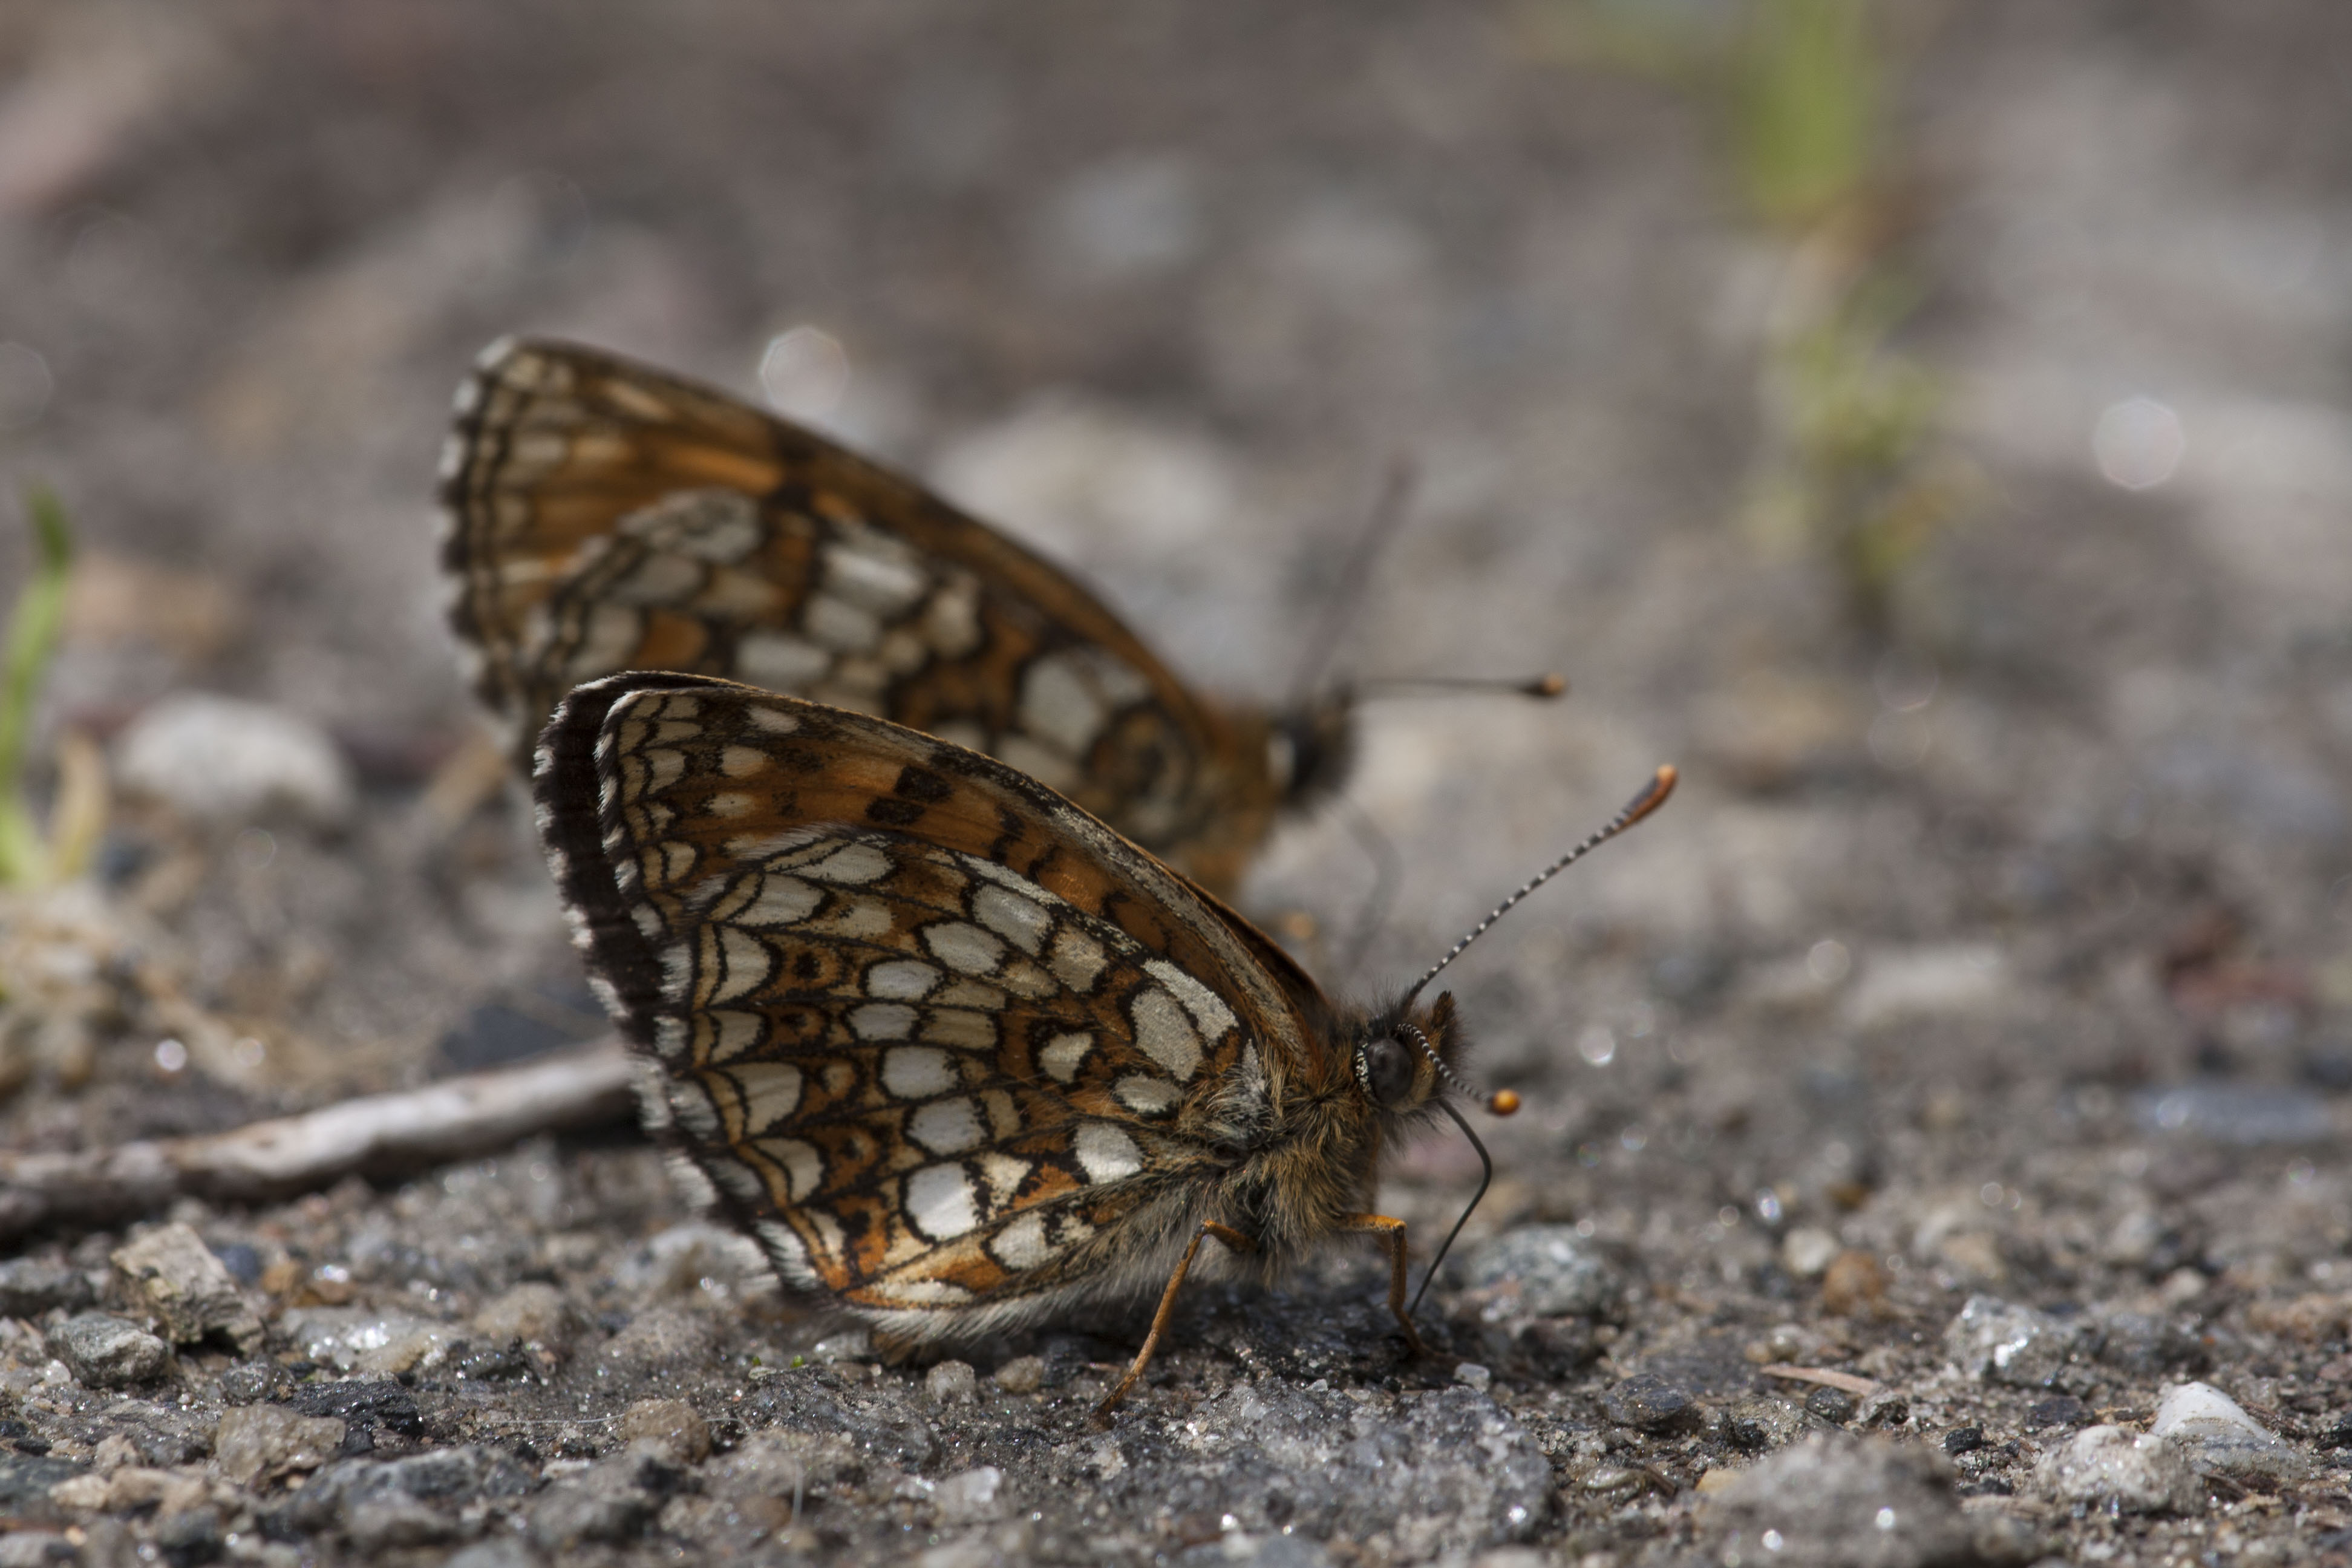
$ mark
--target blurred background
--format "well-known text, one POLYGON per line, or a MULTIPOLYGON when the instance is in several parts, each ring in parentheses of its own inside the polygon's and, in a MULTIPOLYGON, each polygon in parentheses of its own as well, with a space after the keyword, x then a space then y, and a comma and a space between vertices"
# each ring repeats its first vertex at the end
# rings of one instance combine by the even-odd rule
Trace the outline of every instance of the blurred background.
MULTIPOLYGON (((1277 699, 1391 461, 1421 474, 1408 518, 1349 617, 1345 675, 1567 673, 1566 703, 1427 698, 1370 706, 1351 796, 1402 856, 1399 893, 1360 973, 1307 945, 1335 990, 1405 975, 1669 760, 1686 782, 1668 811, 1517 915, 1458 968, 1489 1078, 1527 1094, 1490 1220, 1580 1217, 1681 1268, 1806 1271, 1795 1229, 1884 1258, 1904 1290, 2294 1289, 2342 1268, 2352 1038, 2352 217, 2343 72, 2352 13, 2326 1, 1299 0, 1286 5, 872 3, 12 0, 0 18, 0 558, 22 600, 6 726, 5 1138, 27 1148, 197 1129, 506 1060, 596 1032, 520 803, 462 776, 472 712, 441 617, 430 492, 450 395, 473 353, 504 332, 562 333, 708 379, 906 468, 1077 571, 1205 689, 1277 699), (69 574, 41 574, 27 488, 48 487, 72 538, 69 574)), ((1244 902, 1345 925, 1373 867, 1328 817, 1279 839, 1244 902)), ((1443 1210, 1466 1162, 1435 1148, 1403 1167, 1395 1213, 1443 1210)))

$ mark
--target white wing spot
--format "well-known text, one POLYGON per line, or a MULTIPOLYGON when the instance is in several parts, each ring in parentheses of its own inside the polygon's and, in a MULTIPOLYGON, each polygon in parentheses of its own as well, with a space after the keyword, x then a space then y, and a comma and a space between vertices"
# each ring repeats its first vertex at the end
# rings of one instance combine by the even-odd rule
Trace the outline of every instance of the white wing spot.
POLYGON ((959 921, 935 924, 922 929, 922 939, 933 955, 949 967, 963 973, 980 975, 992 973, 1004 956, 1005 945, 997 937, 977 926, 959 921))
POLYGON ((1034 1168, 1034 1163, 992 1150, 980 1155, 978 1160, 992 1211, 1001 1211, 1009 1205, 1034 1168))
POLYGON ((977 1199, 970 1176, 961 1166, 950 1164, 925 1166, 908 1174, 904 1186, 904 1207, 908 1219, 918 1231, 932 1241, 946 1241, 968 1233, 978 1224, 977 1199))
POLYGON ((705 1006, 742 996, 762 986, 769 978, 774 963, 769 949, 756 938, 733 929, 722 929, 719 934, 719 955, 723 963, 723 978, 703 1000, 705 1006))
POLYGON ((780 1165, 786 1174, 789 1198, 794 1202, 801 1202, 814 1192, 822 1180, 824 1166, 822 1155, 815 1147, 801 1140, 789 1138, 772 1138, 754 1141, 748 1146, 780 1165))
POLYGON ((1108 715, 1107 704, 1073 659, 1059 653, 1034 662, 1023 678, 1019 716, 1025 730, 1075 756, 1082 756, 1089 748, 1108 715))
MULTIPOLYGON (((792 713, 766 704, 752 703, 746 706, 745 715, 756 728, 774 733, 786 734, 796 732, 801 726, 799 719, 792 713)), ((748 681, 752 679, 743 668, 740 660, 741 646, 739 642, 739 670, 748 681)))
POLYGON ((740 779, 756 775, 768 766, 769 759, 766 753, 753 747, 732 745, 722 749, 719 760, 719 770, 726 777, 740 779))
POLYGON ((1162 982, 1182 1004, 1207 1037, 1213 1040, 1237 1026, 1237 1019, 1221 997, 1184 970, 1165 959, 1152 959, 1145 964, 1146 971, 1162 982))
POLYGON ((898 1003, 869 1003, 854 1009, 848 1016, 849 1026, 859 1039, 868 1041, 897 1041, 911 1038, 917 1016, 912 1007, 898 1003))
POLYGON ((818 908, 824 896, 821 890, 793 876, 772 873, 764 875, 759 895, 735 917, 738 923, 753 926, 789 926, 803 921, 818 908))
POLYGON ((766 1033, 763 1020, 756 1014, 723 1010, 705 1013, 698 1022, 698 1032, 701 1034, 704 1059, 711 1065, 721 1065, 763 1042, 766 1033))
POLYGON ((918 1108, 907 1123, 907 1135, 928 1151, 937 1154, 961 1153, 983 1142, 984 1135, 975 1106, 968 1098, 933 1101, 918 1108))
POLYGON ((1055 938, 1047 963, 1055 976, 1073 992, 1083 995, 1091 992, 1108 960, 1100 945, 1090 937, 1074 927, 1066 927, 1055 938))
MULTIPOLYGON (((823 677, 832 668, 833 654, 800 638, 775 632, 757 631, 745 633, 737 643, 736 674, 749 683, 784 691, 803 687, 823 677)), ((749 710, 754 722, 786 732, 798 728, 797 719, 754 704, 749 710), (761 716, 791 721, 786 726, 763 721, 761 716)))
POLYGON ((1028 954, 1036 956, 1052 929, 1053 920, 1040 906, 1027 899, 996 885, 982 886, 972 897, 972 911, 979 921, 1028 954))
POLYGON ((885 1054, 882 1068, 882 1081, 887 1091, 898 1099, 914 1100, 927 1100, 953 1091, 960 1083, 948 1052, 929 1047, 901 1047, 885 1054))
POLYGON ((941 977, 939 970, 931 965, 914 960, 895 960, 876 964, 866 973, 865 986, 866 994, 874 998, 898 1001, 919 1001, 936 986, 941 977))
POLYGON ((1180 1083, 1190 1079, 1199 1068, 1202 1054, 1201 1041, 1185 1012, 1166 991, 1152 988, 1139 994, 1129 1005, 1138 1047, 1180 1083))
POLYGON ((1143 1162, 1140 1147, 1127 1133, 1108 1122, 1090 1121, 1079 1123, 1074 1140, 1077 1161, 1089 1182, 1105 1183, 1133 1175, 1142 1169, 1143 1162))
POLYGON ((798 1108, 803 1086, 800 1070, 786 1063, 760 1063, 740 1069, 737 1076, 743 1088, 743 1112, 746 1134, 757 1136, 790 1117, 798 1108))
POLYGON ((1095 1042, 1092 1033, 1072 1033, 1053 1037, 1039 1052, 1039 1064, 1051 1077, 1063 1083, 1073 1082, 1095 1042))
POLYGON ((843 846, 821 860, 800 868, 802 874, 824 881, 841 884, 863 885, 876 880, 888 873, 892 864, 890 858, 880 848, 866 843, 850 843, 843 846))
POLYGON ((1050 1261, 1055 1254, 1045 1239, 1044 1215, 1033 1210, 1017 1216, 997 1232, 988 1244, 988 1250, 1001 1265, 1015 1272, 1035 1268, 1050 1261))
POLYGON ((845 653, 868 653, 879 644, 882 627, 877 617, 869 611, 829 593, 814 594, 806 603, 801 621, 814 643, 845 653))
POLYGON ((1162 1079, 1146 1075, 1133 1074, 1123 1077, 1114 1085, 1113 1093, 1119 1102, 1140 1115, 1150 1116, 1161 1114, 1171 1110, 1179 1102, 1181 1096, 1176 1088, 1162 1079))

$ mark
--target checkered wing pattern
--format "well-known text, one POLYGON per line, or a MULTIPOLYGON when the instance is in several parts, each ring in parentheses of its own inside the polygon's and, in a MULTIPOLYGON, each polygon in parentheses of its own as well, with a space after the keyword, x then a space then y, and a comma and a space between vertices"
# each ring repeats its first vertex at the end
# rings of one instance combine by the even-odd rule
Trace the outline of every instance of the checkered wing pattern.
POLYGON ((725 682, 633 673, 588 685, 569 696, 547 732, 536 775, 544 835, 581 943, 616 1019, 655 1061, 655 1117, 792 1283, 826 1292, 915 1338, 1023 1320, 1072 1300, 1132 1289, 1200 1220, 1221 1175, 1257 1145, 1284 1087, 1324 1055, 1309 1044, 1320 994, 1254 930, 1067 802, 993 760, 873 718, 725 682))
POLYGON ((444 466, 445 566, 456 590, 451 622, 474 657, 476 690, 506 726, 524 767, 556 702, 576 684, 628 668, 714 674, 892 720, 1007 761, 1213 887, 1231 887, 1292 785, 1291 743, 1264 714, 1221 710, 1192 693, 1086 589, 1047 563, 898 476, 722 395, 582 347, 511 340, 492 346, 462 389, 444 466))

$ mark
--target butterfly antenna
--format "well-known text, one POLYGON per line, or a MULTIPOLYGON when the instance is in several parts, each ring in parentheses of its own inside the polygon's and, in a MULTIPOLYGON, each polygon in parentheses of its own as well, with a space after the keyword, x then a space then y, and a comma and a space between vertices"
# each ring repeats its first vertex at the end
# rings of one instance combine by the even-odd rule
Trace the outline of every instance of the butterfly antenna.
POLYGON ((1360 697, 1370 698, 1445 692, 1476 692, 1520 696, 1539 700, 1555 700, 1567 694, 1570 686, 1566 677, 1557 672, 1546 672, 1528 678, 1444 677, 1411 677, 1385 678, 1360 682, 1355 689, 1360 697))
POLYGON ((1339 579, 1328 599, 1292 686, 1291 706, 1306 707, 1350 623, 1350 616, 1361 607, 1366 585, 1377 560, 1403 520, 1418 477, 1414 463, 1401 454, 1391 460, 1372 508, 1350 548, 1339 579))
POLYGON ((1417 1313, 1422 1300, 1438 1274, 1444 1259, 1473 1213, 1490 1187, 1493 1174, 1493 1163, 1488 1152, 1469 1123, 1449 1101, 1440 1100, 1437 1106, 1456 1123, 1475 1152, 1481 1163, 1482 1175, 1477 1189, 1437 1250, 1408 1309, 1408 1316, 1417 1313))
POLYGON ((1612 820, 1519 888, 1467 932, 1405 993, 1399 1008, 1409 1006, 1432 980, 1515 906, 1570 865, 1654 812, 1671 795, 1678 776, 1675 767, 1661 765, 1650 784, 1612 820))
POLYGON ((1372 864, 1375 878, 1354 920, 1340 960, 1343 973, 1358 970, 1391 905, 1402 871, 1401 858, 1392 842, 1361 809, 1343 796, 1335 802, 1337 818, 1372 864))

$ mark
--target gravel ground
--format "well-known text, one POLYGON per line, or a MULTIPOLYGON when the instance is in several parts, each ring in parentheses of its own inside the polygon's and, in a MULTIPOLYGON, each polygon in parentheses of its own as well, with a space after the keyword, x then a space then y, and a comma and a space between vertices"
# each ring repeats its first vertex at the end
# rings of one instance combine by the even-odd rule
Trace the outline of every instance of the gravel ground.
MULTIPOLYGON (((59 488, 85 552, 37 751, 70 728, 105 740, 119 796, 90 880, 0 906, 0 1144, 37 1152, 204 1131, 512 1060, 598 1033, 520 803, 465 794, 470 715, 437 615, 427 494, 447 397, 474 349, 506 331, 567 332, 808 410, 1077 566, 1204 685, 1279 694, 1385 463, 1410 455, 1425 481, 1339 654, 1351 674, 1567 670, 1568 704, 1402 700, 1371 706, 1350 798, 1402 857, 1398 898, 1356 973, 1302 938, 1337 989, 1404 976, 1666 760, 1686 779, 1666 812, 1513 917, 1459 967, 1484 1078, 1528 1101, 1490 1132, 1499 1175, 1422 1316, 1435 1354, 1411 1361, 1381 1314, 1375 1259, 1339 1251, 1276 1292, 1196 1289, 1148 1382, 1108 1428, 1087 1415, 1139 1337, 1137 1315, 974 1344, 933 1365, 883 1365, 855 1330, 776 1296, 740 1242, 695 1217, 627 1127, 239 1209, 188 1202, 121 1233, 19 1235, 0 1271, 0 1563, 774 1562, 1747 1564, 2352 1563, 2352 238, 2341 83, 2352 16, 2324 0, 1900 6, 1903 255, 1925 298, 1902 346, 1940 378, 1969 504, 1903 575, 1894 644, 1854 632, 1821 563, 1742 530, 1769 447, 1757 390, 1782 252, 1738 211, 1714 117, 1687 88, 1568 47, 1572 5, 814 5, 17 3, 0 12, 0 466, 59 488), (761 350, 803 325, 846 351, 845 395, 814 361, 761 350)), ((1330 817, 1278 839, 1244 901, 1345 930, 1372 868, 1330 817)), ((1391 1170, 1381 1201, 1432 1239, 1475 1182, 1468 1152, 1434 1138, 1391 1170)))

